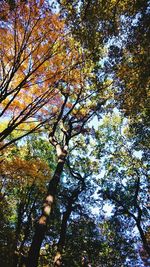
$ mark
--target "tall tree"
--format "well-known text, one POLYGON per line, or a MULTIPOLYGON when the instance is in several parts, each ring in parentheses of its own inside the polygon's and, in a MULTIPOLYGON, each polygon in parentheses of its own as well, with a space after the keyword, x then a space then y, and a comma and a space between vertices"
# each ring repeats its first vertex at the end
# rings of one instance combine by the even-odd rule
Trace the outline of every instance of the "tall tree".
MULTIPOLYGON (((53 129, 49 136, 51 144, 55 147, 58 159, 56 168, 52 179, 50 180, 48 188, 47 195, 44 202, 41 216, 39 219, 36 231, 33 240, 29 254, 29 266, 37 266, 37 262, 40 248, 46 232, 48 220, 49 216, 50 216, 55 197, 56 197, 57 190, 64 167, 65 162, 67 157, 68 151, 69 142, 76 136, 80 134, 85 131, 84 127, 89 119, 96 113, 97 107, 93 106, 93 103, 85 110, 82 105, 83 100, 85 106, 85 100, 90 101, 90 97, 84 93, 81 88, 77 95, 74 103, 65 115, 63 115, 64 110, 66 106, 69 96, 67 93, 65 96, 65 100, 56 122, 54 124, 53 129), (84 98, 79 98, 83 96, 82 93, 84 94, 84 98), (76 109, 77 103, 78 105, 77 112, 76 109), (59 123, 61 119, 61 124, 59 123), (72 114, 75 112, 75 115, 72 114)), ((104 99, 102 102, 103 103, 104 99)))

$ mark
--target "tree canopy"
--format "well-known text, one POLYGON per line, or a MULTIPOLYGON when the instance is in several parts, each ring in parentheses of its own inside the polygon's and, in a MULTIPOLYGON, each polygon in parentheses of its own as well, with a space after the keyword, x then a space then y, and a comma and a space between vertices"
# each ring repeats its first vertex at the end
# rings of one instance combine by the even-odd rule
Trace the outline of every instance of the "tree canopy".
POLYGON ((56 267, 60 266, 69 267, 110 267, 149 266, 150 241, 149 208, 149 116, 149 88, 150 84, 149 67, 150 60, 149 53, 149 41, 150 31, 149 24, 150 2, 145 0, 125 1, 119 0, 90 0, 80 1, 76 0, 66 1, 30 0, 26 1, 16 0, 1 0, 0 5, 0 113, 1 120, 0 129, 0 213, 1 219, 0 226, 0 259, 2 267, 56 267))

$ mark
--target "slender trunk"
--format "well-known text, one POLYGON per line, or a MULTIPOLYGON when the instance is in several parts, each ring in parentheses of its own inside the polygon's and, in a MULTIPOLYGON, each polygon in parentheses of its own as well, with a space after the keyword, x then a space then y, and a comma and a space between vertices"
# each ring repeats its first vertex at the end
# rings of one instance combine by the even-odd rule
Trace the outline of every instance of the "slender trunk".
POLYGON ((57 250, 56 254, 54 258, 54 267, 57 267, 62 266, 62 251, 65 245, 66 234, 67 230, 67 223, 71 214, 73 207, 73 205, 78 198, 79 194, 81 193, 84 188, 85 185, 83 181, 82 182, 82 186, 80 189, 80 186, 73 191, 71 196, 68 200, 68 204, 67 205, 66 210, 63 214, 62 222, 61 225, 60 236, 59 241, 57 245, 57 250))
POLYGON ((12 267, 17 267, 18 266, 19 256, 15 251, 13 258, 13 263, 12 267))
MULTIPOLYGON (((63 214, 63 216, 61 225, 60 236, 59 241, 57 245, 57 250, 56 254, 54 258, 54 267, 57 267, 62 266, 62 251, 65 245, 66 236, 67 228, 67 223, 69 219, 71 213, 73 209, 73 204, 75 204, 76 200, 77 200, 80 193, 84 190, 85 186, 85 184, 83 178, 78 174, 77 173, 75 174, 71 171, 73 177, 80 180, 81 182, 82 183, 78 185, 78 188, 77 188, 73 191, 71 196, 68 199, 68 203, 66 207, 66 211, 63 214), (81 189, 80 187, 81 185, 81 189)), ((71 170, 71 167, 70 169, 71 170)))
POLYGON ((150 256, 150 247, 148 243, 143 230, 139 222, 137 221, 136 220, 136 224, 140 234, 141 240, 142 238, 143 247, 149 256, 150 256))
POLYGON ((19 258, 19 254, 17 246, 18 245, 19 237, 21 233, 22 223, 23 216, 24 204, 21 202, 18 207, 18 217, 16 229, 16 235, 15 239, 16 239, 14 247, 13 265, 13 267, 17 267, 18 266, 19 258))
POLYGON ((57 245, 57 250, 56 254, 54 258, 54 267, 57 267, 62 266, 62 251, 65 244, 66 235, 67 227, 67 223, 69 218, 72 211, 72 205, 69 205, 67 211, 63 213, 63 217, 61 227, 60 236, 59 241, 57 245))
POLYGON ((48 190, 47 195, 44 202, 41 216, 37 224, 34 236, 33 235, 33 240, 31 245, 27 262, 27 267, 37 267, 38 265, 38 261, 40 250, 47 228, 48 220, 51 213, 52 208, 57 189, 63 169, 65 160, 59 160, 54 174, 52 180, 50 181, 48 190))

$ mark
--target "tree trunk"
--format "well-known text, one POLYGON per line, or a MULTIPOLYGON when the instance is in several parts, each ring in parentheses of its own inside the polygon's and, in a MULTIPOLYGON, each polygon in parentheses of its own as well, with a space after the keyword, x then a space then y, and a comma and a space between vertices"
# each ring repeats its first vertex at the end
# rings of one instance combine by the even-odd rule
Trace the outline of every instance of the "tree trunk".
POLYGON ((71 214, 73 207, 73 205, 77 199, 79 195, 82 191, 84 187, 84 185, 81 190, 80 187, 74 190, 71 196, 68 200, 68 206, 67 204, 66 210, 63 214, 63 216, 61 226, 59 242, 58 241, 56 256, 55 254, 54 261, 54 267, 58 267, 62 265, 62 251, 64 247, 65 243, 67 228, 67 223, 71 214))
POLYGON ((150 247, 148 243, 142 228, 139 222, 137 221, 136 220, 136 224, 140 234, 141 240, 142 238, 143 247, 149 256, 150 256, 150 247))
POLYGON ((59 241, 57 245, 57 250, 56 254, 54 258, 54 267, 57 267, 62 266, 62 251, 65 244, 66 235, 67 227, 67 223, 69 218, 72 211, 72 202, 71 205, 68 205, 68 209, 63 213, 63 217, 61 227, 60 236, 59 241))
POLYGON ((48 192, 47 193, 47 197, 46 197, 43 205, 42 214, 37 224, 35 232, 32 243, 30 249, 28 258, 27 263, 27 267, 37 267, 38 265, 38 261, 40 250, 47 228, 48 220, 51 213, 52 208, 57 189, 63 169, 65 160, 59 160, 54 174, 52 179, 49 184, 48 192))
POLYGON ((18 212, 17 210, 18 215, 17 222, 16 231, 16 235, 15 239, 16 239, 14 247, 13 265, 13 267, 17 267, 19 262, 19 252, 17 247, 19 239, 19 237, 21 233, 22 224, 23 216, 24 204, 21 202, 18 207, 18 212))

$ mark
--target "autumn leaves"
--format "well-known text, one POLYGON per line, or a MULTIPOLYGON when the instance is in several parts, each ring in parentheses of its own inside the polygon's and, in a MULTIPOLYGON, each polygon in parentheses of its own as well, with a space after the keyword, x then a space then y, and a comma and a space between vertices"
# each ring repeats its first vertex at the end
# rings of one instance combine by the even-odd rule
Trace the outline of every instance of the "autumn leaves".
POLYGON ((1 73, 0 112, 1 120, 5 122, 2 127, 0 137, 1 145, 1 149, 11 144, 15 141, 42 127, 46 123, 50 124, 54 117, 56 118, 64 102, 64 97, 68 97, 66 108, 67 112, 71 113, 79 101, 79 98, 83 97, 83 91, 86 99, 85 85, 85 81, 91 72, 90 61, 86 57, 79 45, 67 30, 64 21, 59 18, 59 15, 52 13, 48 5, 45 1, 36 2, 30 1, 26 2, 18 1, 13 9, 5 2, 1 4, 1 11, 5 11, 0 24, 1 39, 0 43, 1 55, 1 73), (11 133, 13 138, 9 141, 11 133), (14 134, 14 130, 18 132, 18 134, 14 134))

